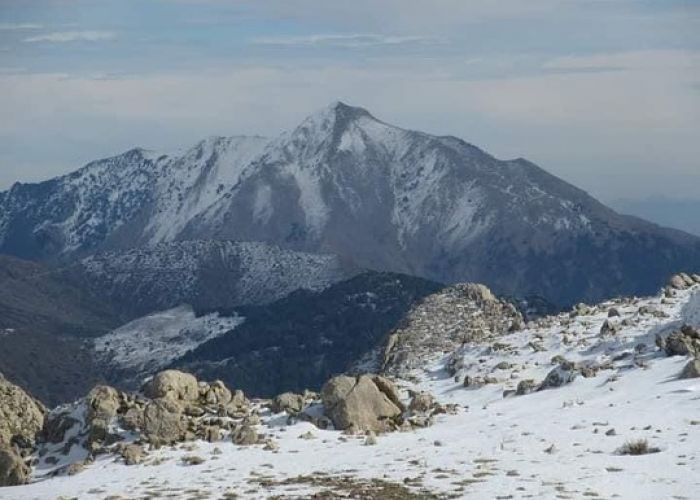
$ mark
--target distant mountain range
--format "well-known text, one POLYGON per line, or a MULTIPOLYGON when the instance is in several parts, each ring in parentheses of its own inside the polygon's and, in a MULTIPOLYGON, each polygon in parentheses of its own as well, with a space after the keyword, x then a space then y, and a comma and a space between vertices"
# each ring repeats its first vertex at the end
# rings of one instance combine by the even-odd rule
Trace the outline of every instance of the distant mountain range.
POLYGON ((184 240, 228 240, 262 242, 297 251, 335 255, 349 266, 409 274, 444 283, 475 281, 486 283, 499 293, 517 296, 535 293, 560 306, 621 294, 653 293, 668 275, 680 269, 700 270, 700 238, 616 213, 583 192, 523 159, 502 161, 459 139, 404 130, 382 122, 363 109, 335 102, 304 120, 296 129, 271 140, 259 137, 208 138, 180 155, 170 156, 134 149, 116 157, 92 162, 75 173, 37 184, 17 184, 0 195, 0 252, 24 258, 63 262, 99 251, 110 251, 184 240))
POLYGON ((275 139, 250 137, 210 138, 177 155, 162 155, 139 149, 89 164, 74 173, 36 184, 17 184, 0 195, 0 303, 0 371, 52 405, 73 398, 100 380, 133 388, 156 369, 177 365, 209 378, 221 378, 258 395, 317 385, 331 374, 344 371, 376 348, 417 302, 449 283, 482 282, 527 313, 550 312, 581 301, 594 302, 609 296, 654 294, 674 271, 700 272, 700 238, 618 213, 524 159, 502 161, 459 139, 404 130, 382 122, 363 109, 335 102, 275 139))

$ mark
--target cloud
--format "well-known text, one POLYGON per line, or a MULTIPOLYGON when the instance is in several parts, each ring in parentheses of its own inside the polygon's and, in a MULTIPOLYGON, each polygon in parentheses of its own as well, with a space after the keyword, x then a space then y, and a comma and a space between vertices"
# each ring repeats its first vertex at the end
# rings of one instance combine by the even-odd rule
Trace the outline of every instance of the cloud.
POLYGON ((354 48, 389 45, 440 43, 441 39, 435 37, 417 36, 398 36, 375 34, 358 34, 318 34, 299 36, 263 37, 254 38, 250 41, 254 44, 263 45, 292 46, 328 46, 354 48))
POLYGON ((62 43, 80 41, 85 41, 94 42, 114 39, 116 37, 115 33, 107 31, 69 31, 65 32, 53 32, 26 38, 22 41, 29 43, 36 43, 40 42, 53 43, 62 43))
POLYGON ((42 29, 44 25, 32 23, 0 23, 0 31, 10 31, 31 30, 42 29))
POLYGON ((626 70, 630 71, 651 70, 700 70, 700 52, 688 50, 644 50, 642 51, 632 51, 561 57, 554 58, 544 63, 542 67, 546 69, 568 71, 611 71, 626 70))

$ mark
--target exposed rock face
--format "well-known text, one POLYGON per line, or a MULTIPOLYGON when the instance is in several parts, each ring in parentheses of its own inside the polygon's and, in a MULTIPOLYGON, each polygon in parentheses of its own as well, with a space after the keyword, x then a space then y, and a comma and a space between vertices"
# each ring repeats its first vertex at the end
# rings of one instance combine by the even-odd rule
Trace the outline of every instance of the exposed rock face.
POLYGON ((13 448, 4 445, 0 445, 0 486, 12 486, 24 484, 29 481, 30 469, 19 454, 13 448))
POLYGON ((154 376, 152 380, 145 385, 143 391, 146 396, 152 399, 163 398, 167 398, 178 401, 196 401, 200 395, 198 383, 196 377, 190 374, 176 370, 165 370, 154 376))
POLYGON ((14 445, 23 450, 30 450, 34 447, 38 435, 42 430, 46 413, 46 409, 41 403, 30 396, 19 387, 6 380, 0 373, 0 446, 7 446, 14 445))
POLYGON ((358 377, 340 376, 331 379, 322 387, 321 395, 325 410, 325 414, 330 418, 337 429, 344 430, 351 428, 360 431, 367 431, 384 432, 394 428, 403 411, 397 391, 390 381, 375 375, 362 375, 358 377))
POLYGON ((402 325, 391 333, 384 347, 382 372, 395 376, 405 378, 410 376, 410 370, 423 366, 425 358, 444 352, 452 351, 466 342, 481 341, 507 333, 515 324, 519 329, 523 321, 522 316, 512 304, 497 299, 489 289, 479 284, 466 283, 453 286, 427 297, 407 315, 402 325))

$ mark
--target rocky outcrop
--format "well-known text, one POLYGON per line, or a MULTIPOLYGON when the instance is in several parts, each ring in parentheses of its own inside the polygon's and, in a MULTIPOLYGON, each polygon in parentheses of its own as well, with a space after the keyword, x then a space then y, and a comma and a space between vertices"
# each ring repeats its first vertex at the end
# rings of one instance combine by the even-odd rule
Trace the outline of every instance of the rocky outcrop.
POLYGON ((43 428, 45 416, 47 411, 45 407, 19 387, 7 380, 0 373, 0 446, 15 446, 24 453, 30 451, 35 445, 38 436, 43 428))
POLYGON ((357 377, 345 376, 334 377, 327 382, 322 389, 321 394, 325 414, 330 418, 337 429, 346 430, 384 432, 396 428, 401 418, 403 411, 398 392, 392 382, 385 378, 377 375, 362 375, 357 377))
POLYGON ((425 359, 439 353, 452 351, 467 342, 481 342, 507 333, 513 329, 520 329, 523 325, 523 317, 512 304, 498 299, 487 287, 479 284, 467 283, 452 286, 427 297, 407 315, 402 324, 389 335, 384 347, 381 368, 382 373, 403 378, 410 377, 411 370, 422 366, 425 359))

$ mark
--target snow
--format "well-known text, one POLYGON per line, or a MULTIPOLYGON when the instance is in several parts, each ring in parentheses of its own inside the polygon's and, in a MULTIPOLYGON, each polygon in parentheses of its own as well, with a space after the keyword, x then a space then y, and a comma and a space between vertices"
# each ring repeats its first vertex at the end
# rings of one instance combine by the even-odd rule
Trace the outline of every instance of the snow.
POLYGON ((244 322, 244 318, 238 316, 222 317, 217 313, 197 317, 190 305, 184 305, 175 308, 146 316, 133 321, 95 340, 94 348, 97 353, 118 367, 141 372, 152 372, 166 366, 172 361, 182 356, 188 351, 203 343, 226 333, 244 322))
POLYGON ((700 386, 697 380, 678 380, 677 375, 687 359, 662 355, 652 346, 655 333, 669 331, 683 323, 700 324, 700 285, 669 298, 655 297, 603 304, 575 318, 564 314, 530 325, 524 330, 505 335, 500 341, 513 347, 486 354, 486 345, 466 345, 448 356, 437 354, 415 373, 416 382, 402 382, 404 389, 430 390, 441 402, 458 404, 457 415, 439 415, 432 427, 415 431, 380 435, 376 446, 365 446, 363 437, 344 436, 333 430, 320 430, 305 422, 287 425, 285 416, 265 413, 259 431, 277 440, 279 452, 266 451, 259 447, 237 447, 229 442, 194 442, 195 449, 164 448, 150 453, 150 465, 126 466, 112 456, 102 456, 76 476, 45 479, 26 486, 0 490, 1 498, 54 498, 58 497, 103 498, 108 495, 134 497, 157 493, 175 495, 197 492, 204 496, 216 497, 235 492, 242 498, 263 498, 274 494, 298 498, 311 496, 319 487, 291 480, 300 475, 322 475, 379 478, 409 485, 415 480, 432 492, 458 498, 632 498, 637 499, 694 498, 700 486, 700 446, 697 414, 700 386), (522 396, 503 397, 503 392, 527 377, 541 380, 554 367, 550 358, 560 354, 571 360, 594 362, 611 361, 612 367, 590 378, 577 377, 567 385, 522 396), (446 364, 452 356, 461 356, 465 370, 472 374, 490 374, 502 379, 499 383, 469 390, 446 373, 446 364), (646 439, 661 451, 643 456, 620 456, 615 450, 631 439, 646 439), (616 335, 600 336, 600 328, 613 304, 622 316, 610 319, 621 326, 616 335), (506 370, 492 370, 500 360, 523 367, 510 376, 506 370), (184 466, 182 457, 193 453, 206 459, 202 465, 184 466), (657 308, 665 318, 639 312, 640 306, 657 308), (546 352, 527 348, 532 341, 541 343, 546 352), (634 348, 642 342, 649 346, 645 352, 634 348), (309 431, 314 439, 299 439, 309 431))

